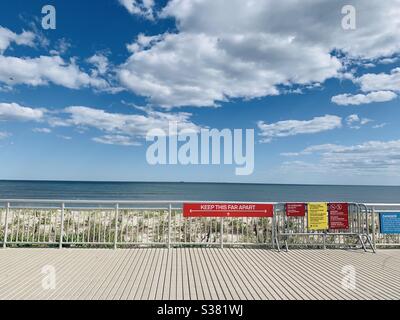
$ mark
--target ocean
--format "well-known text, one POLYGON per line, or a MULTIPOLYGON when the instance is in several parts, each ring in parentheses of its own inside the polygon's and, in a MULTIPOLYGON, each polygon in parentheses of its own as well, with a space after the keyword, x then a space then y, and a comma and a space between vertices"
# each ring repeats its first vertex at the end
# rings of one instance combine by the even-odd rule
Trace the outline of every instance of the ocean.
POLYGON ((348 202, 373 203, 400 203, 400 186, 360 186, 316 185, 284 185, 262 184, 235 184, 213 183, 170 183, 148 182, 71 182, 39 181, 0 181, 0 199, 36 199, 79 200, 178 200, 213 201, 242 201, 275 202, 341 201, 348 202))

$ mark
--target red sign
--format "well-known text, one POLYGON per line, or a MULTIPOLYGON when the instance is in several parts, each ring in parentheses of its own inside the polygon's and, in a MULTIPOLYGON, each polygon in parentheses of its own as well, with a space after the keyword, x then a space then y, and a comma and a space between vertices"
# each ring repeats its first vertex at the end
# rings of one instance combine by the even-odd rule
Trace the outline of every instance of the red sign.
POLYGON ((338 230, 345 229, 349 229, 349 207, 347 203, 330 203, 329 206, 329 223, 330 229, 338 230))
POLYGON ((304 217, 306 212, 306 207, 305 203, 287 203, 286 206, 286 215, 289 217, 304 217))
POLYGON ((240 217, 273 217, 274 211, 274 206, 271 204, 238 204, 232 203, 226 204, 222 203, 212 204, 208 203, 208 204, 197 203, 195 204, 183 204, 183 211, 184 217, 233 217, 231 218, 240 217))

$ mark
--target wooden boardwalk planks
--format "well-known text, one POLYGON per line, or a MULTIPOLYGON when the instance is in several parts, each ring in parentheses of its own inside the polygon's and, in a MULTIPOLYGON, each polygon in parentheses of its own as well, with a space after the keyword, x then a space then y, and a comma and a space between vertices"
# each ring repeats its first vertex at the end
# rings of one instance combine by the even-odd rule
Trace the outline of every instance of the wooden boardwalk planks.
POLYGON ((0 299, 111 299, 122 300, 133 299, 137 300, 158 299, 189 299, 212 300, 220 299, 249 300, 284 299, 400 299, 400 250, 380 250, 375 254, 358 251, 332 250, 294 250, 280 253, 270 250, 249 249, 183 248, 181 249, 132 249, 128 250, 84 249, 77 250, 37 249, 10 249, 0 250, 0 299), (56 279, 56 288, 52 290, 43 289, 42 280, 49 275, 42 273, 44 266, 54 267, 56 279), (346 289, 342 284, 345 275, 343 267, 350 267, 355 270, 356 282, 355 290, 346 289))

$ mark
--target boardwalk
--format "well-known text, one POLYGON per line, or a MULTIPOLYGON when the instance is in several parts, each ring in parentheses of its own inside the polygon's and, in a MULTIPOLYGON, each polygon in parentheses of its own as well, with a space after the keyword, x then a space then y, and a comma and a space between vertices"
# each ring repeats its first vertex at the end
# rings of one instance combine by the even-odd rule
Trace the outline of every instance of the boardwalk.
POLYGON ((381 250, 376 255, 359 251, 325 250, 293 250, 288 253, 253 249, 145 249, 118 250, 88 249, 77 250, 36 249, 0 249, 0 299, 173 299, 351 299, 400 299, 400 250, 381 250), (351 265, 356 269, 356 290, 347 290, 342 287, 343 276, 342 267, 351 265), (56 271, 56 288, 52 290, 42 290, 42 279, 47 276, 41 273, 44 266, 52 266, 56 271))

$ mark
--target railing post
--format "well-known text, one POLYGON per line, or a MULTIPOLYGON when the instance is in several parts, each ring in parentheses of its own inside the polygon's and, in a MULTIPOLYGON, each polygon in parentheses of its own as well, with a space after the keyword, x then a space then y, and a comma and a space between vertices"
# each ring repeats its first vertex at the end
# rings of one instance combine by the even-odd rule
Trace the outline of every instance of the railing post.
POLYGON ((224 218, 221 218, 221 224, 220 233, 221 233, 220 240, 220 246, 222 250, 224 247, 224 243, 223 239, 224 233, 224 218))
POLYGON ((6 206, 6 213, 5 220, 4 235, 3 244, 3 248, 6 248, 7 246, 8 228, 8 221, 10 210, 10 203, 7 203, 6 206))
POLYGON ((276 214, 275 205, 274 207, 272 221, 272 234, 271 232, 272 238, 272 249, 276 248, 275 247, 275 243, 276 233, 277 232, 276 227, 276 214))
POLYGON ((119 204, 116 204, 115 209, 115 226, 114 243, 114 249, 117 249, 118 231, 118 227, 119 211, 119 204))
POLYGON ((375 216, 375 207, 372 207, 372 214, 371 218, 372 228, 372 243, 374 248, 376 249, 376 233, 375 216))
POLYGON ((171 247, 171 226, 172 210, 172 206, 170 203, 168 209, 169 210, 168 213, 168 242, 167 246, 169 250, 171 247))
POLYGON ((61 250, 63 245, 64 229, 64 217, 65 205, 66 204, 62 203, 61 208, 61 227, 60 234, 59 247, 61 250))

